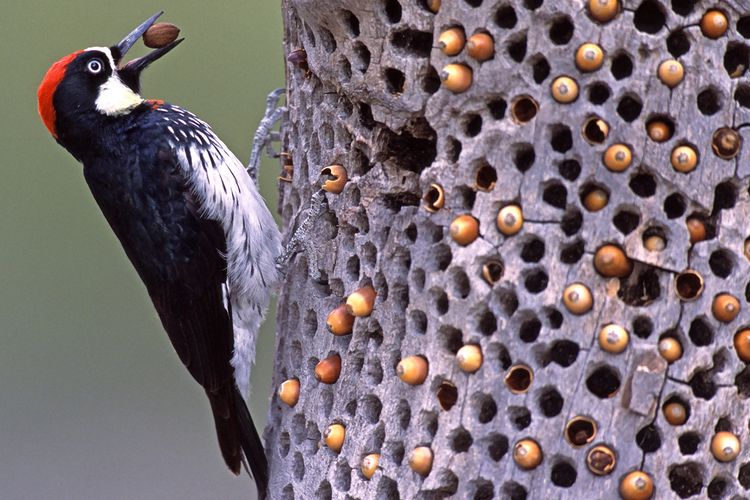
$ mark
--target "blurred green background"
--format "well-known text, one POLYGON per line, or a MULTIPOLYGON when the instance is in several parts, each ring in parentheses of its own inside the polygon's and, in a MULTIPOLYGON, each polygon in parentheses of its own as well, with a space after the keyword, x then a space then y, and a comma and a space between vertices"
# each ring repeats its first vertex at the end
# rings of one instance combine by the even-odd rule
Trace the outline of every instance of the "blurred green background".
MULTIPOLYGON (((120 2, 11 0, 3 3, 0 55, 3 69, 0 130, 2 173, 0 189, 0 497, 4 499, 207 499, 254 498, 254 486, 247 476, 236 478, 222 465, 207 400, 176 357, 139 280, 88 191, 79 164, 51 138, 36 114, 36 89, 52 62, 78 48, 113 44, 156 10, 166 10, 162 19, 179 25, 187 41, 144 73, 143 97, 160 98, 187 108, 212 125, 215 131, 244 162, 248 157, 252 135, 262 113, 267 92, 284 84, 280 2, 231 0, 222 2, 129 0, 120 2)), ((270 320, 262 332, 254 378, 251 411, 259 428, 264 427, 273 359, 273 324, 270 320)), ((277 164, 267 159, 262 170, 263 193, 275 214, 277 164)), ((147 51, 140 43, 129 56, 133 58, 147 51)))

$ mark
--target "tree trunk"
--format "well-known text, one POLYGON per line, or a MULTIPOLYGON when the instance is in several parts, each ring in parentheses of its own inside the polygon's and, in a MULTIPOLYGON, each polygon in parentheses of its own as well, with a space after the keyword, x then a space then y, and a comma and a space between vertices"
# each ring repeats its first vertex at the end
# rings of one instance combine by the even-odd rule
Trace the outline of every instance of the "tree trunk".
MULTIPOLYGON (((612 19, 599 22, 583 1, 503 0, 450 0, 431 12, 432 0, 329 1, 283 0, 286 54, 302 48, 287 65, 288 115, 283 130, 284 147, 293 163, 292 183, 281 183, 280 209, 287 227, 317 187, 323 166, 344 165, 350 178, 341 194, 327 193, 328 207, 313 236, 323 283, 308 278, 308 257, 300 256, 291 264, 279 303, 275 387, 291 377, 300 380, 299 401, 292 407, 273 396, 267 438, 273 498, 589 498, 613 498, 630 486, 645 492, 653 481, 654 497, 729 497, 750 487, 748 450, 733 458, 731 435, 711 453, 713 435, 725 430, 747 443, 750 384, 746 339, 735 349, 732 338, 749 322, 745 241, 750 213, 748 147, 734 156, 734 140, 745 137, 750 105, 750 86, 742 79, 749 57, 750 18, 742 18, 736 1, 720 4, 730 28, 724 33, 712 23, 697 24, 712 3, 694 0, 627 2, 612 19), (377 292, 373 314, 355 319, 352 335, 334 336, 327 330, 326 316, 363 285, 377 292), (464 49, 451 57, 436 47, 439 34, 454 26, 469 36, 481 31, 494 38, 495 56, 480 63, 464 49), (425 382, 409 386, 396 373, 400 359, 419 354, 430 364, 425 382), (317 363, 335 352, 341 356, 341 373, 335 384, 320 383, 313 374, 317 363), (456 354, 463 345, 480 346, 484 364, 474 373, 461 370, 456 354), (418 445, 430 447, 435 457, 429 474, 421 475, 410 469, 409 456, 418 445), (323 435, 332 422, 345 425, 346 437, 338 454, 325 445, 323 435), (604 49, 601 68, 595 50, 576 65, 577 48, 588 41, 604 49), (359 469, 364 456, 379 453, 378 469, 369 480, 359 469), (659 64, 674 57, 684 66, 684 81, 673 70, 659 77, 659 64), (525 438, 540 446, 542 460, 535 468, 534 453, 522 455, 525 438), (513 232, 519 220, 499 211, 515 203, 523 212, 522 228, 513 232), (616 258, 628 255, 621 265, 597 251, 608 243, 616 258), (454 78, 467 71, 473 79, 465 92, 454 78), (714 299, 723 291, 740 300, 735 304, 714 299), (575 294, 566 288, 575 282, 585 285, 575 294), (593 295, 593 308, 585 308, 586 291, 593 295), (607 470, 609 452, 617 459, 613 470, 607 470), (638 482, 629 472, 647 472, 638 482), (713 132, 727 126, 719 142, 713 132), (620 154, 606 154, 619 143, 620 154)), ((595 9, 604 9, 614 1, 592 0, 595 9)))

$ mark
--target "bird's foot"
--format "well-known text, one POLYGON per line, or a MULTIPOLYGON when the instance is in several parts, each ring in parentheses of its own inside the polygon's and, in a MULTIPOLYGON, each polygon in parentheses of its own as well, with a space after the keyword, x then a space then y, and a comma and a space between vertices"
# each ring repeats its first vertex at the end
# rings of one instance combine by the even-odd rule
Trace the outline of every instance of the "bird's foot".
POLYGON ((311 239, 315 226, 321 215, 326 205, 325 191, 320 189, 312 195, 307 213, 302 221, 294 232, 280 255, 276 260, 276 265, 277 269, 282 276, 285 275, 290 261, 297 253, 304 252, 307 258, 308 264, 308 272, 311 279, 319 283, 322 278, 322 274, 318 267, 318 251, 311 239))
POLYGON ((285 88, 279 88, 271 92, 266 99, 266 108, 263 116, 255 132, 249 163, 247 169, 248 173, 257 183, 258 177, 258 171, 261 159, 262 152, 265 146, 267 154, 271 157, 275 158, 279 156, 273 149, 273 142, 280 140, 280 135, 278 131, 273 130, 274 126, 279 122, 286 110, 286 106, 279 106, 279 101, 281 97, 285 92, 285 88))

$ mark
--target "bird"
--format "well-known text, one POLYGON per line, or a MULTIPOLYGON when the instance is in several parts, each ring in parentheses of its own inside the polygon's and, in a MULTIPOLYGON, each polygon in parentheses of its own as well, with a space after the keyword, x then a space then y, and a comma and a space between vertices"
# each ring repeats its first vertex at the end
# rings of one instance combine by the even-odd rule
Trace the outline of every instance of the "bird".
POLYGON ((250 371, 255 355, 255 341, 273 291, 281 278, 276 263, 282 249, 280 232, 253 179, 242 164, 205 122, 181 107, 140 95, 140 72, 182 42, 180 38, 126 63, 123 57, 160 15, 161 11, 140 24, 116 45, 91 47, 71 53, 52 64, 37 89, 39 116, 54 139, 83 165, 83 176, 94 198, 145 287, 179 359, 205 391, 212 411, 220 450, 227 467, 237 476, 246 462, 262 499, 267 495, 268 472, 264 448, 247 407, 250 371))

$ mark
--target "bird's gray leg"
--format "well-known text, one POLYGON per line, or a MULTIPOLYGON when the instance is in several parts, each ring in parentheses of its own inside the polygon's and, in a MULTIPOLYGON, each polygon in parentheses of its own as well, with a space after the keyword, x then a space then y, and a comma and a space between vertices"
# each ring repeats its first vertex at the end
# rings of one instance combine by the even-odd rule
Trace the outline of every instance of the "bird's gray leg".
POLYGON ((283 87, 270 92, 266 100, 266 107, 264 115, 259 124, 254 135, 253 144, 247 170, 250 177, 254 179, 257 185, 258 179, 258 171, 261 159, 261 154, 265 146, 269 155, 274 157, 279 156, 272 150, 271 143, 275 140, 279 140, 279 133, 272 130, 285 112, 287 107, 277 105, 285 90, 283 87))
POLYGON ((281 254, 276 260, 276 266, 281 275, 285 275, 289 263, 294 256, 301 251, 305 252, 308 262, 308 272, 310 277, 316 281, 320 281, 322 276, 318 267, 317 250, 313 244, 310 237, 326 205, 325 191, 320 189, 312 195, 308 211, 303 220, 299 225, 286 245, 281 254))

